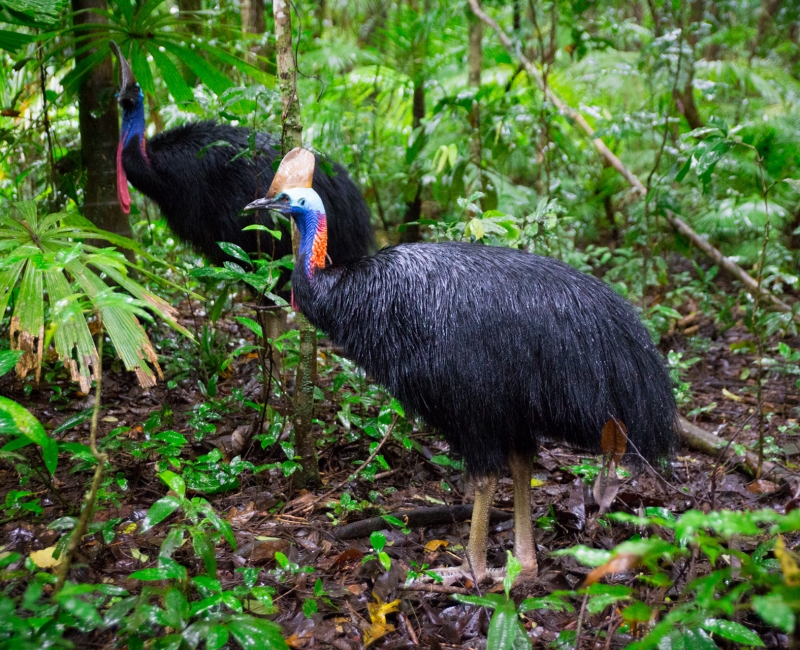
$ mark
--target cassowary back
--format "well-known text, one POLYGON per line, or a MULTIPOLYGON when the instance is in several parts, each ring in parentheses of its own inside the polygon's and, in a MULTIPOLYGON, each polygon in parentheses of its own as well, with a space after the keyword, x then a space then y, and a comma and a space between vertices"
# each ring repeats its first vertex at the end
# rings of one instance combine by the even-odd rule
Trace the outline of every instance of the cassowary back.
POLYGON ((301 272, 293 274, 294 293, 305 314, 354 360, 406 406, 444 433, 454 451, 464 457, 469 472, 478 476, 503 471, 510 453, 534 454, 540 441, 563 441, 591 452, 599 452, 601 427, 613 416, 625 423, 631 443, 650 462, 668 455, 674 446, 677 414, 668 371, 632 307, 603 283, 560 262, 511 249, 452 243, 407 245, 384 249, 374 256, 346 265, 318 269, 311 281, 301 272))
MULTIPOLYGON (((228 259, 216 243, 220 241, 232 242, 250 253, 258 251, 256 231, 242 232, 242 227, 259 222, 271 228, 276 227, 272 216, 265 213, 239 215, 242 208, 255 199, 264 196, 274 176, 272 164, 278 153, 277 143, 267 135, 257 134, 257 166, 248 155, 239 155, 248 149, 249 129, 206 121, 187 124, 158 134, 146 142, 147 160, 142 156, 139 138, 133 138, 123 151, 123 165, 131 183, 159 205, 171 228, 180 239, 189 242, 213 262, 220 263, 228 259)), ((374 247, 369 211, 358 189, 342 166, 334 163, 331 177, 323 171, 318 158, 314 178, 314 186, 324 203, 329 216, 329 254, 336 262, 356 259, 372 252, 374 247)), ((284 235, 278 241, 261 232, 261 251, 277 259, 292 252, 288 224, 284 223, 280 228, 284 235)))

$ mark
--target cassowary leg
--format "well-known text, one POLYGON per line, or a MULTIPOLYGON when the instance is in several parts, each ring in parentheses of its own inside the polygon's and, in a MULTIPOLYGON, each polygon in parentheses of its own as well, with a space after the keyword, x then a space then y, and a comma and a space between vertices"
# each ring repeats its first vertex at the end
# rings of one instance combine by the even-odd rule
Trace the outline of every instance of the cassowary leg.
POLYGON ((525 573, 530 577, 534 577, 538 570, 534 541, 533 537, 530 484, 532 472, 532 459, 524 456, 512 455, 509 460, 514 489, 514 519, 515 541, 515 556, 520 562, 525 573))
POLYGON ((486 577, 486 561, 488 537, 489 517, 490 510, 497 483, 497 476, 488 476, 475 479, 475 495, 467 553, 468 557, 468 566, 463 567, 467 570, 471 569, 477 582, 481 582, 486 577))

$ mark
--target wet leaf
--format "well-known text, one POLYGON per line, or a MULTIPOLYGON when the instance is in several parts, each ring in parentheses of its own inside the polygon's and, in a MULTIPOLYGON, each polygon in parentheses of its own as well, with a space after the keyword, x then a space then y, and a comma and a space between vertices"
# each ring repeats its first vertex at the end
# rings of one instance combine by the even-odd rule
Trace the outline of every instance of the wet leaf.
POLYGON ((760 637, 753 631, 741 624, 736 622, 722 619, 706 619, 699 625, 704 629, 733 642, 751 646, 764 647, 764 644, 760 637))

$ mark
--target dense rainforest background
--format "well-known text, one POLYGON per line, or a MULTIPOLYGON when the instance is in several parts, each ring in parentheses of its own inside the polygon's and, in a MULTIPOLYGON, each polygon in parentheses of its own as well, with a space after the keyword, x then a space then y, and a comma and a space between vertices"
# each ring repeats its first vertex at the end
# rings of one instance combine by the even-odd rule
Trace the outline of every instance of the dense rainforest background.
MULTIPOLYGON (((458 648, 796 648, 800 592, 800 300, 800 4, 787 0, 510 1, 264 0, 0 0, 0 589, 0 648, 458 648), (300 142, 348 171, 369 206, 377 243, 459 240, 552 256, 604 281, 635 306, 670 368, 681 419, 681 449, 664 466, 627 467, 621 425, 609 420, 598 457, 548 442, 537 457, 531 486, 539 577, 514 582, 511 479, 502 478, 491 513, 489 564, 508 567, 505 580, 492 584, 445 580, 432 569, 460 564, 469 528, 473 488, 442 438, 397 402, 291 310, 284 287, 291 256, 274 260, 226 243, 216 265, 170 230, 156 202, 132 188, 129 215, 119 192, 120 68, 109 43, 116 42, 141 87, 148 139, 188 122, 210 120, 272 134, 277 154, 300 142)), ((219 193, 209 176, 196 176, 196 191, 172 197, 186 203, 219 193)), ((258 159, 258 139, 250 135, 236 157, 258 159)), ((207 142, 192 163, 231 143, 207 142)))

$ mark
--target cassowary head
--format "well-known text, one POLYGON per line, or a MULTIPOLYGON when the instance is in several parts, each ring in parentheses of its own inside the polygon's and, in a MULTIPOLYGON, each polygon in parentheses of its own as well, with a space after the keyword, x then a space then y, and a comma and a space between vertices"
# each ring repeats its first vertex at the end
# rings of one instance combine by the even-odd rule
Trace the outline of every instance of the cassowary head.
POLYGON ((143 157, 147 159, 145 139, 144 97, 142 91, 134 76, 130 65, 124 57, 116 43, 111 41, 110 46, 120 64, 121 80, 121 86, 117 98, 123 112, 122 124, 116 160, 117 170, 118 198, 123 212, 127 214, 130 210, 130 197, 127 185, 127 176, 123 166, 122 157, 123 150, 134 138, 138 138, 139 144, 143 157))
POLYGON ((305 260, 305 266, 307 274, 310 278, 315 269, 324 267, 327 251, 327 225, 325 209, 322 200, 314 189, 303 187, 295 187, 281 192, 273 198, 259 199, 249 204, 244 210, 273 210, 293 219, 297 225, 301 238, 300 242, 299 257, 305 260))

